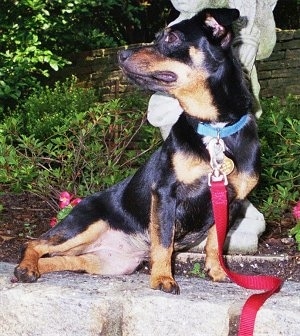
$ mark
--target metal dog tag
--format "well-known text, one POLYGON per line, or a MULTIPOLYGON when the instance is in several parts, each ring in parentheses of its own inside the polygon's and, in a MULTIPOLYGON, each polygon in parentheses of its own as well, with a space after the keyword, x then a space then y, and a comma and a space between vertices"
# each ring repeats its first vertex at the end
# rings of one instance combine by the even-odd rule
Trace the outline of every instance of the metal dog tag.
POLYGON ((233 160, 232 160, 226 156, 224 156, 224 160, 222 165, 220 169, 223 174, 227 175, 231 174, 234 169, 234 164, 233 160))

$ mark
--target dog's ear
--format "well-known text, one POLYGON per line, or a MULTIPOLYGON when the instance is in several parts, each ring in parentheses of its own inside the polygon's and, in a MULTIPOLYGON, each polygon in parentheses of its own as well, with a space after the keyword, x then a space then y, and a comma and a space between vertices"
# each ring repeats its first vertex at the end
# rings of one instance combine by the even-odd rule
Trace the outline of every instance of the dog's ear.
POLYGON ((215 40, 219 41, 222 48, 227 48, 232 38, 232 33, 231 24, 239 18, 239 11, 236 9, 231 9, 223 8, 217 9, 206 9, 201 13, 204 14, 204 23, 211 32, 212 36, 215 40))

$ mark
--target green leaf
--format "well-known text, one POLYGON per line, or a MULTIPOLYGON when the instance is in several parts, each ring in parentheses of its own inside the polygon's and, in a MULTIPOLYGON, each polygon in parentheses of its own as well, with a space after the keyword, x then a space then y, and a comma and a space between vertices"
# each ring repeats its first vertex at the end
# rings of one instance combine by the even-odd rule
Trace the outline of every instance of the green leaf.
POLYGON ((73 205, 69 205, 65 207, 66 208, 61 209, 57 215, 57 218, 59 222, 63 220, 71 211, 73 207, 71 206, 73 205))
POLYGON ((54 60, 50 60, 50 63, 49 64, 52 69, 56 71, 59 69, 57 61, 54 60))

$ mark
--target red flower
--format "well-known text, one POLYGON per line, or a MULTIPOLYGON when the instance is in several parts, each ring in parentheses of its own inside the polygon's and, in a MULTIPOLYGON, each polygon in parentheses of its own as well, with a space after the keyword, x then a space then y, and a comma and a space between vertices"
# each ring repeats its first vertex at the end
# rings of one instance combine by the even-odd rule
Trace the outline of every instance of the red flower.
POLYGON ((298 203, 293 207, 293 214, 296 220, 300 220, 300 201, 296 202, 298 203))
POLYGON ((71 207, 73 207, 79 203, 80 203, 81 199, 82 198, 76 198, 74 199, 69 203, 73 206, 71 207))
POLYGON ((52 217, 49 224, 50 224, 51 227, 54 227, 57 223, 57 218, 56 217, 52 217))

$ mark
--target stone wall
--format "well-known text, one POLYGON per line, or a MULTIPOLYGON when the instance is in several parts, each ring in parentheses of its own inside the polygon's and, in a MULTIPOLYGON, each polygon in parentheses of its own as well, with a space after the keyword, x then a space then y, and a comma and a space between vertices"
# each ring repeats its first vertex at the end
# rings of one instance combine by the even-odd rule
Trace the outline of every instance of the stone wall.
MULTIPOLYGON (((272 54, 267 60, 257 61, 257 66, 259 81, 261 85, 261 97, 267 97, 275 96, 284 97, 289 93, 297 95, 300 95, 300 30, 285 30, 283 31, 277 30, 277 42, 272 54)), ((117 61, 117 51, 122 50, 127 48, 127 46, 123 47, 107 49, 102 49, 71 55, 72 65, 53 75, 54 80, 65 78, 73 74, 78 77, 81 86, 94 86, 102 95, 104 100, 117 97, 122 93, 133 88, 128 83, 119 69, 117 61)))
MULTIPOLYGON (((118 96, 126 91, 132 90, 137 88, 129 84, 119 68, 117 57, 117 52, 128 48, 129 46, 124 46, 117 48, 112 48, 100 49, 71 55, 69 58, 73 64, 65 68, 56 73, 51 74, 52 81, 61 80, 74 74, 78 78, 80 87, 93 87, 100 93, 104 100, 108 100, 112 98, 117 98, 118 96)), ((141 44, 135 46, 141 46, 142 44, 141 44)), ((134 45, 130 45, 131 48, 134 45)))
POLYGON ((268 59, 257 62, 258 77, 261 87, 261 97, 269 97, 273 96, 284 97, 290 94, 300 95, 300 29, 298 30, 287 30, 277 31, 277 42, 272 54, 268 59))

